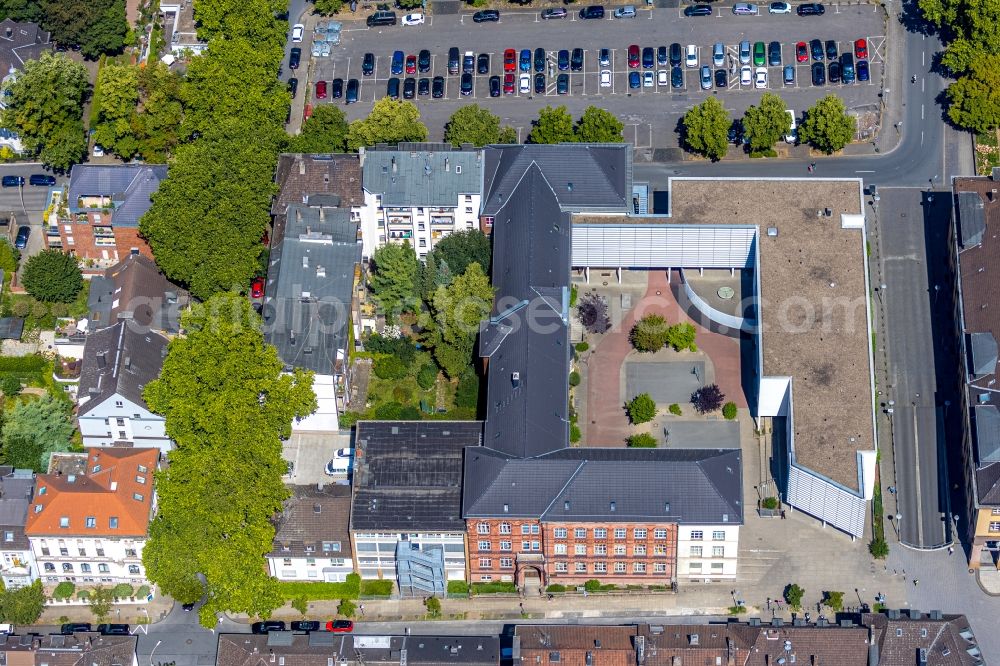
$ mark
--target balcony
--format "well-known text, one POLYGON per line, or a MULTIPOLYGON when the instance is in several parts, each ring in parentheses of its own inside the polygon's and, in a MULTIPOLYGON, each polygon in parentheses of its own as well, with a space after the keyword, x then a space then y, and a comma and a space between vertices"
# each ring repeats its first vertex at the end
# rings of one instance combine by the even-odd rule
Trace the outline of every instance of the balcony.
POLYGON ((454 226, 454 216, 450 215, 432 215, 430 221, 432 226, 454 226))

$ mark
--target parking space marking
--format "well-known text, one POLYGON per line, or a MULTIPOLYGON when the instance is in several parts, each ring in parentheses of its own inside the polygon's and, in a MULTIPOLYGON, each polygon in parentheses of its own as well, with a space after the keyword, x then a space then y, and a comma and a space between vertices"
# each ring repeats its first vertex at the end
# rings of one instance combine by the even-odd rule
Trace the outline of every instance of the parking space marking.
POLYGON ((884 51, 885 47, 885 36, 867 37, 869 52, 869 62, 881 64, 885 59, 884 51))

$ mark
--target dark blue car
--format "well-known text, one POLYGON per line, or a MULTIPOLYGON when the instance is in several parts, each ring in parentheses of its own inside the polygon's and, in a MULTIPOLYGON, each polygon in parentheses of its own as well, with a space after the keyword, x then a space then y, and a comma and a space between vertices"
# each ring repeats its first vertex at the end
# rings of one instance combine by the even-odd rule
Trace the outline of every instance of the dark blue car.
POLYGON ((558 52, 558 69, 561 71, 569 69, 569 62, 570 54, 568 50, 564 49, 558 52))
POLYGON ((396 50, 393 54, 391 62, 391 74, 396 75, 402 74, 404 65, 404 52, 396 50))
POLYGON ((859 82, 868 81, 870 77, 869 64, 867 60, 859 60, 856 64, 856 68, 857 79, 859 82))
POLYGON ((641 87, 641 78, 639 72, 635 71, 629 72, 629 88, 633 89, 637 89, 641 87))
POLYGON ((532 62, 532 54, 530 49, 524 49, 520 51, 519 66, 520 72, 528 72, 531 70, 532 62))

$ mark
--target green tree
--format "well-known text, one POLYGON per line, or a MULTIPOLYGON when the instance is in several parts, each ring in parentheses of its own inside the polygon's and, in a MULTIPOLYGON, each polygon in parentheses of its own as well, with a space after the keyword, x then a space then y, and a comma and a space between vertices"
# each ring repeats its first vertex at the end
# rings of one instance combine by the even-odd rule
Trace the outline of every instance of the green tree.
POLYGON ((1000 124, 1000 55, 984 55, 974 59, 971 63, 968 73, 949 85, 946 92, 948 103, 947 111, 949 119, 960 127, 978 133, 985 133, 996 129, 1000 124))
POLYGON ((426 141, 428 134, 426 126, 421 123, 419 110, 412 102, 393 99, 386 97, 375 103, 367 118, 350 123, 347 138, 347 150, 355 152, 362 147, 373 146, 378 143, 396 144, 400 142, 417 142, 426 141))
POLYGON ((637 351, 649 353, 659 351, 667 343, 669 327, 662 316, 650 313, 635 323, 630 333, 630 340, 633 346, 637 351))
POLYGON ((186 284, 197 298, 207 299, 216 292, 246 288, 258 268, 262 248, 260 240, 270 221, 269 210, 271 199, 277 190, 273 178, 279 142, 277 131, 268 132, 266 127, 254 127, 246 120, 231 117, 196 141, 180 147, 165 179, 152 197, 153 205, 140 221, 140 231, 149 242, 158 265, 169 278, 186 284))
POLYGON ((452 114, 445 126, 444 137, 445 141, 458 145, 465 143, 470 143, 478 147, 499 142, 500 130, 500 117, 494 114, 487 109, 475 104, 468 104, 461 107, 452 114))
POLYGON ((744 114, 743 123, 745 136, 751 151, 757 153, 770 150, 777 141, 790 130, 791 119, 785 110, 785 104, 780 97, 772 93, 765 92, 762 96, 759 104, 749 107, 744 114))
POLYGON ((119 64, 108 61, 99 71, 97 85, 100 91, 100 106, 94 134, 94 142, 125 160, 131 159, 139 150, 139 142, 133 127, 133 122, 139 100, 139 68, 129 64, 119 64))
POLYGON ((394 356, 384 356, 376 359, 373 364, 373 372, 378 378, 388 380, 396 380, 404 378, 408 373, 408 367, 398 358, 394 356))
POLYGON ((852 141, 856 127, 856 119, 847 113, 843 100, 839 97, 831 94, 819 99, 814 106, 806 112, 804 120, 798 130, 800 140, 811 145, 815 148, 829 154, 840 150, 852 141))
POLYGON ((74 583, 67 581, 62 581, 55 586, 52 593, 53 598, 60 600, 68 599, 73 596, 76 590, 76 587, 74 583))
POLYGON ((303 618, 305 618, 308 612, 309 606, 307 595, 299 595, 293 599, 291 603, 292 607, 300 613, 303 618))
POLYGON ((90 592, 89 605, 91 611, 98 622, 104 622, 110 614, 114 597, 112 589, 98 585, 90 592))
POLYGON ((328 16, 338 13, 343 5, 343 0, 314 0, 314 9, 319 15, 328 16))
POLYGON ((686 112, 682 119, 684 142, 689 150, 715 161, 722 159, 728 151, 728 131, 732 123, 731 119, 723 104, 716 97, 708 97, 702 103, 691 108, 686 112))
POLYGON ((626 411, 632 424, 637 425, 651 421, 656 415, 657 411, 656 404, 648 393, 641 393, 633 398, 626 406, 626 411))
POLYGON ((450 378, 460 377, 472 363, 476 337, 480 323, 492 309, 494 292, 489 280, 478 263, 473 263, 447 287, 439 287, 434 296, 431 308, 435 323, 434 336, 434 355, 439 365, 450 378))
POLYGON ((50 31, 52 40, 64 45, 79 45, 84 56, 93 59, 100 55, 121 52, 128 30, 126 14, 125 0, 93 0, 83 3, 72 0, 43 0, 44 12, 43 26, 50 31))
POLYGON ((655 437, 649 433, 640 433, 628 437, 627 442, 628 447, 633 448, 657 448, 657 442, 655 437))
POLYGON ((101 102, 94 134, 94 142, 126 160, 138 154, 147 161, 162 162, 171 154, 178 141, 177 130, 182 118, 180 95, 180 77, 158 61, 150 62, 144 67, 128 64, 118 64, 110 61, 102 66, 98 76, 101 102))
POLYGON ((540 110, 538 119, 534 121, 534 125, 528 137, 528 142, 538 144, 550 144, 575 141, 577 136, 574 132, 573 119, 565 106, 552 107, 548 106, 540 110))
POLYGON ((669 413, 678 416, 682 416, 682 409, 679 404, 675 403, 671 403, 668 408, 669 413))
POLYGON ((391 314, 412 307, 411 300, 415 293, 415 282, 418 264, 415 253, 407 241, 402 244, 389 243, 377 249, 373 256, 374 271, 371 277, 371 285, 376 298, 384 309, 391 314))
POLYGON ((737 405, 734 402, 730 401, 724 404, 722 410, 723 417, 728 420, 733 420, 737 417, 738 413, 737 405))
POLYGON ((31 585, 12 590, 3 590, 0 594, 0 615, 5 621, 19 625, 27 625, 36 623, 44 610, 45 600, 45 595, 41 580, 36 580, 31 585))
POLYGON ((441 613, 441 601, 436 596, 432 596, 425 599, 424 604, 429 616, 433 618, 439 617, 441 613))
POLYGON ((490 238, 477 229, 470 229, 451 233, 446 236, 437 243, 433 251, 439 267, 444 265, 452 275, 462 275, 472 263, 478 263, 483 272, 489 273, 492 252, 490 238))
POLYGON ((794 609, 797 609, 801 607, 801 602, 804 595, 804 591, 801 587, 794 583, 789 583, 784 590, 783 595, 788 605, 794 609))
POLYGON ((346 618, 352 618, 356 613, 356 606, 353 601, 346 599, 341 599, 337 608, 337 614, 345 617, 346 618))
POLYGON ((311 117, 304 122, 300 134, 290 138, 288 152, 315 153, 338 153, 344 151, 348 129, 348 123, 340 108, 331 104, 323 104, 316 107, 311 117))
POLYGON ((26 21, 39 22, 42 18, 42 8, 40 0, 0 0, 0 19, 5 18, 10 18, 16 21, 26 21))
POLYGON ((835 612, 839 612, 843 610, 843 602, 844 592, 840 591, 824 591, 823 603, 829 607, 835 612))
POLYGON ((82 119, 83 104, 88 90, 88 76, 86 68, 64 56, 46 52, 38 60, 29 60, 24 64, 21 72, 5 91, 8 96, 6 108, 0 116, 0 125, 19 134, 26 151, 57 171, 65 171, 82 159, 87 149, 82 119))
POLYGON ((885 539, 881 537, 876 537, 869 543, 869 551, 873 558, 878 559, 885 559, 888 555, 889 551, 889 547, 885 539))
POLYGON ((13 397, 21 393, 22 389, 21 381, 17 376, 9 375, 0 379, 0 389, 5 397, 13 397))
POLYGON ((588 106, 576 124, 575 133, 576 141, 595 143, 620 143, 624 141, 622 134, 624 126, 612 112, 593 106, 588 106))
POLYGON ((498 144, 518 144, 518 135, 516 130, 510 126, 503 126, 500 130, 497 141, 498 144))
POLYGON ((427 364, 422 366, 417 375, 417 382, 419 387, 425 390, 429 390, 435 386, 438 374, 438 370, 436 366, 430 363, 427 364))
POLYGON ((54 452, 67 451, 70 447, 70 439, 74 428, 65 404, 46 394, 35 400, 17 403, 5 416, 2 431, 2 456, 5 463, 18 468, 33 469, 40 472, 47 468, 49 455, 54 452))
POLYGON ((0 239, 0 269, 10 273, 16 272, 21 258, 20 253, 6 238, 0 239))
POLYGON ((665 344, 671 347, 676 351, 679 351, 687 349, 694 350, 695 346, 695 341, 697 332, 694 326, 688 322, 681 322, 668 328, 666 332, 665 344))
POLYGON ((287 466, 281 455, 283 438, 289 437, 293 420, 307 415, 316 409, 311 372, 299 370, 287 374, 275 348, 264 343, 260 319, 247 299, 236 294, 220 294, 184 313, 181 324, 188 336, 172 340, 159 378, 146 386, 144 397, 151 410, 166 417, 166 432, 178 446, 170 455, 170 466, 156 477, 160 509, 152 522, 143 556, 149 579, 159 585, 162 592, 186 604, 208 595, 199 615, 203 626, 215 627, 217 612, 234 612, 264 617, 284 602, 278 583, 266 573, 261 557, 271 550, 275 529, 270 520, 280 510, 288 492, 281 480, 287 466))

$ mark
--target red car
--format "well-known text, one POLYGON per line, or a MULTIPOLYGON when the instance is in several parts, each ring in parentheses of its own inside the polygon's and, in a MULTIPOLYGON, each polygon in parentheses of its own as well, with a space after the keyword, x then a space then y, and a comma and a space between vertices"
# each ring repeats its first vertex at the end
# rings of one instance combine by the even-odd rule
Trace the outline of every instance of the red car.
POLYGON ((503 86, 503 90, 505 94, 513 94, 515 90, 515 75, 512 73, 508 73, 504 75, 503 86))
POLYGON ((408 74, 412 74, 416 73, 417 65, 417 59, 415 55, 410 55, 406 57, 405 64, 405 72, 408 74))
POLYGON ((504 72, 513 72, 517 67, 517 57, 514 49, 507 49, 504 51, 503 64, 503 68, 504 72))
POLYGON ((264 277, 257 277, 252 281, 251 288, 251 297, 256 299, 263 297, 265 281, 264 277))
POLYGON ((334 620, 326 623, 326 630, 329 632, 342 633, 353 632, 353 622, 349 620, 334 620))
POLYGON ((628 68, 638 68, 640 63, 640 47, 637 45, 630 45, 628 48, 628 68))
POLYGON ((807 44, 801 41, 796 44, 796 60, 800 63, 807 62, 809 58, 807 44))
POLYGON ((855 57, 860 60, 861 59, 868 59, 868 49, 866 40, 864 38, 860 38, 855 41, 854 45, 855 53, 855 57))
POLYGON ((326 80, 316 81, 315 94, 316 99, 326 99, 327 95, 327 84, 326 80))

